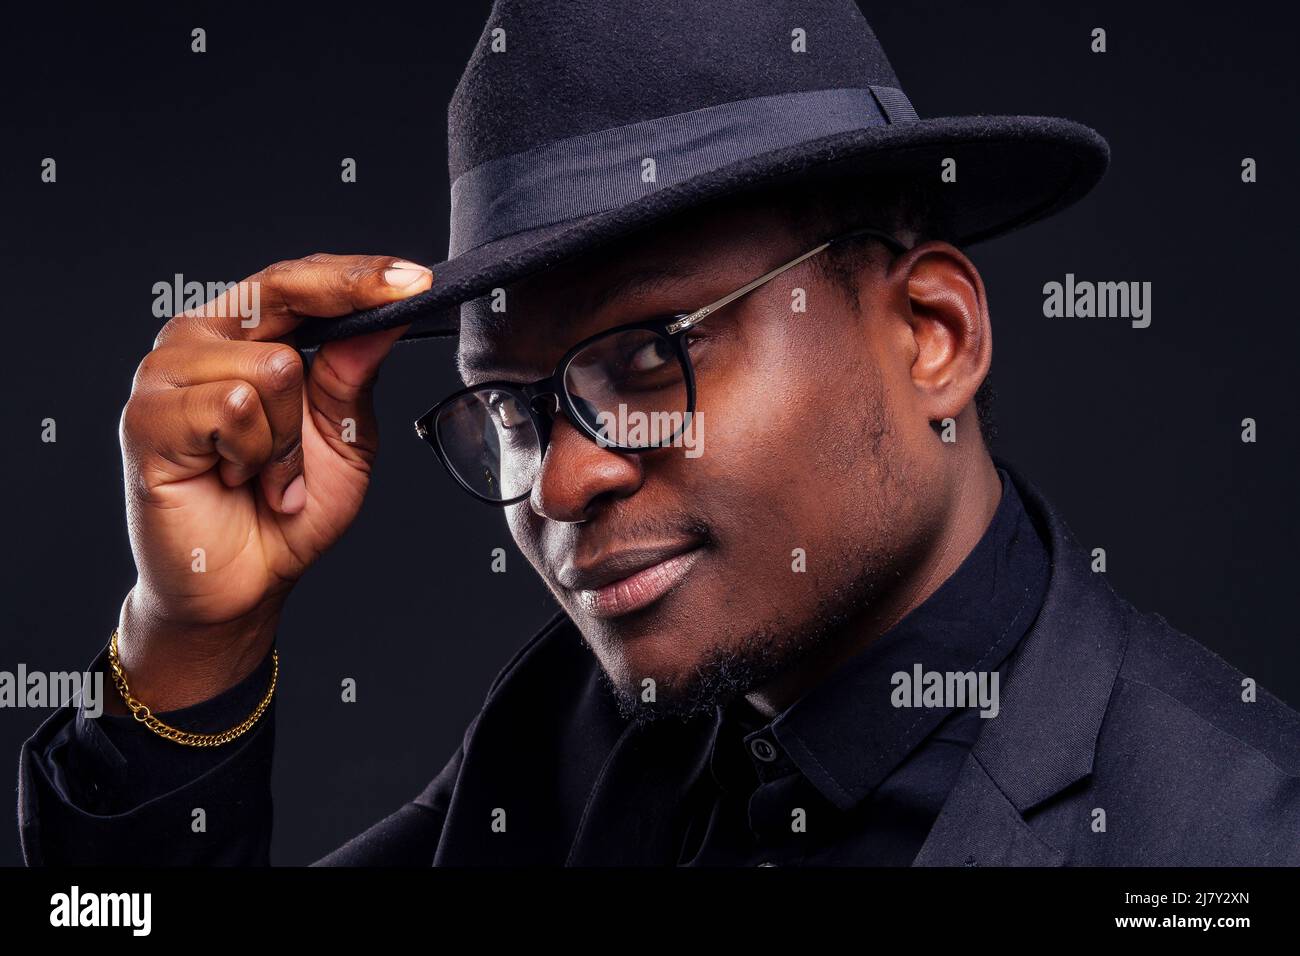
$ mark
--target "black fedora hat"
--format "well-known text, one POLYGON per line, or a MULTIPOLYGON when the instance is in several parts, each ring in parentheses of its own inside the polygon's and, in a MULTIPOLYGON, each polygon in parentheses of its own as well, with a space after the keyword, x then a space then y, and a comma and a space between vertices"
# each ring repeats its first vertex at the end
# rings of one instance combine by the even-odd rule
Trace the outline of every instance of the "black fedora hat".
POLYGON ((436 278, 430 291, 394 304, 299 326, 300 348, 411 322, 404 339, 457 334, 460 304, 701 203, 772 184, 836 173, 869 181, 902 174, 925 177, 951 240, 969 244, 1041 219, 1075 202, 1100 179, 1109 161, 1106 140, 1085 125, 1059 118, 985 115, 918 119, 881 47, 852 0, 497 0, 449 105, 450 234, 448 259, 432 266, 436 278), (950 156, 958 162, 957 182, 941 183, 941 162, 950 156))

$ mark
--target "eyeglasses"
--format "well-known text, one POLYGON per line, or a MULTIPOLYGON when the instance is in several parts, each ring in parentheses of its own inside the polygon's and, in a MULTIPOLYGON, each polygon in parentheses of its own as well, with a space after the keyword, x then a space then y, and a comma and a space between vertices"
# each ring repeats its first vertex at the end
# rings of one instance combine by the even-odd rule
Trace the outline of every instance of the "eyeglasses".
POLYGON ((897 256, 908 248, 888 233, 864 227, 834 237, 713 302, 697 309, 610 328, 578 342, 562 357, 552 374, 529 384, 495 380, 463 388, 434 405, 414 422, 417 434, 428 443, 458 484, 479 500, 498 506, 512 505, 528 497, 539 472, 555 416, 563 411, 580 432, 601 446, 633 454, 672 445, 689 426, 696 409, 696 381, 685 333, 710 315, 827 248, 859 237, 875 238, 897 256))

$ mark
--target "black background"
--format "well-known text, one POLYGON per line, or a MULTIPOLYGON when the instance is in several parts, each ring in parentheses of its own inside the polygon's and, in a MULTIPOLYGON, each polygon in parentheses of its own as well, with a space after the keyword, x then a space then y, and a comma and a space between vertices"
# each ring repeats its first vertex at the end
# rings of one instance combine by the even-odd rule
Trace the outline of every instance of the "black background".
MULTIPOLYGON (((1000 438, 994 447, 1048 494, 1086 546, 1106 548, 1113 585, 1141 609, 1155 609, 1294 706, 1300 705, 1300 659, 1294 623, 1295 358, 1300 341, 1293 305, 1297 157, 1294 31, 1281 12, 1254 5, 1206 11, 1175 5, 924 2, 863 4, 921 116, 985 113, 1064 115, 1095 126, 1112 143, 1112 170, 1083 203, 1045 223, 971 250, 992 300, 1000 438), (1151 327, 1134 330, 1125 319, 1044 319, 1041 286, 1070 272, 1080 279, 1153 282, 1151 327), (1094 26, 1108 29, 1108 53, 1088 51, 1094 26), (1259 183, 1241 183, 1241 159, 1258 160, 1259 183), (1239 441, 1244 416, 1259 421, 1257 444, 1239 441)), ((387 4, 248 8, 175 4, 155 12, 42 4, 5 16, 5 107, 0 117, 3 264, 4 606, 0 669, 81 670, 106 639, 135 575, 124 522, 117 426, 135 368, 157 333, 152 286, 178 272, 203 281, 239 279, 274 261, 319 251, 397 254, 432 264, 446 256, 446 104, 486 17, 487 4, 387 4), (358 159, 358 183, 340 183, 342 157, 358 159), (208 53, 190 53, 190 29, 207 29, 208 53), (39 180, 45 156, 58 160, 57 184, 39 180), (58 443, 40 442, 43 418, 57 419, 58 443)), ((385 368, 378 404, 386 443, 367 503, 352 530, 299 584, 283 618, 277 735, 275 863, 304 863, 323 855, 418 792, 448 759, 498 667, 555 609, 549 594, 514 547, 500 514, 462 496, 411 431, 410 420, 456 384, 450 342, 400 344, 385 368), (490 573, 490 551, 500 545, 510 554, 507 574, 490 573), (342 678, 358 680, 358 703, 339 702, 342 678)), ((0 769, 14 781, 18 747, 49 711, 0 710, 0 769)), ((20 862, 15 827, 7 809, 0 864, 20 862)))

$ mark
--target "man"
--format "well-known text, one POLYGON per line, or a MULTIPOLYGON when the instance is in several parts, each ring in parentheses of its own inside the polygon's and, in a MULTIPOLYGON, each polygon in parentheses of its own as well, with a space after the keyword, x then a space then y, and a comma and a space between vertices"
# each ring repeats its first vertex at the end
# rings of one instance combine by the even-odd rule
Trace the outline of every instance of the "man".
POLYGON ((1059 516, 1025 478, 988 454, 978 407, 993 355, 989 310, 981 276, 959 247, 1060 210, 1097 182, 1107 161, 1104 141, 1076 123, 1038 118, 917 119, 867 25, 849 2, 681 4, 672 12, 606 3, 498 3, 451 105, 452 258, 432 269, 384 256, 314 256, 259 272, 261 318, 246 327, 228 301, 170 319, 141 365, 121 421, 129 522, 139 575, 100 666, 118 677, 117 711, 96 722, 66 709, 41 726, 20 755, 20 823, 27 862, 264 863, 268 859, 277 626, 286 593, 356 516, 376 453, 371 385, 394 339, 458 331, 463 390, 435 405, 417 424, 463 492, 502 510, 515 540, 562 608, 501 670, 456 754, 418 797, 323 860, 332 864, 983 865, 1300 863, 1300 717, 1195 643, 1116 597, 1059 516), (193 808, 220 814, 223 825, 195 834, 193 808), (295 347, 318 347, 308 369, 295 347))

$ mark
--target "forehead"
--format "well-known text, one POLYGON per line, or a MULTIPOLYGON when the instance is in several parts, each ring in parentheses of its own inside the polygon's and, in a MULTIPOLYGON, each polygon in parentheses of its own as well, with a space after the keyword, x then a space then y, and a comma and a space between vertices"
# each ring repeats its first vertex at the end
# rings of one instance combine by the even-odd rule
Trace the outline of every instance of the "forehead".
POLYGON ((584 319, 605 312, 622 301, 634 298, 646 299, 653 294, 682 288, 698 275, 698 267, 686 259, 677 261, 660 259, 651 263, 632 263, 624 268, 592 268, 569 276, 549 275, 507 288, 503 297, 489 296, 463 306, 457 361, 462 374, 477 371, 491 363, 503 360, 510 352, 523 352, 551 342, 573 342, 579 338, 584 319), (505 305, 504 311, 493 311, 494 300, 505 305))
POLYGON ((679 307, 689 309, 706 303, 692 298, 701 294, 710 280, 743 269, 744 262, 760 268, 763 258, 755 253, 775 234, 771 227, 758 227, 773 214, 769 208, 752 204, 735 204, 674 219, 510 285, 499 291, 463 305, 456 360, 463 379, 484 378, 527 366, 544 375, 569 346, 606 325, 650 317, 631 308, 679 307))

